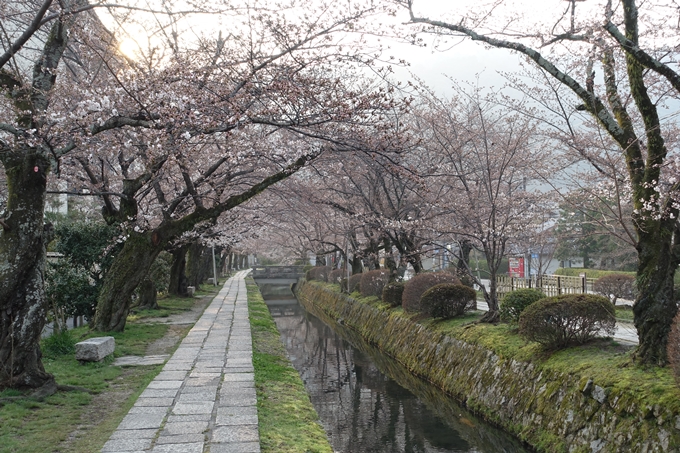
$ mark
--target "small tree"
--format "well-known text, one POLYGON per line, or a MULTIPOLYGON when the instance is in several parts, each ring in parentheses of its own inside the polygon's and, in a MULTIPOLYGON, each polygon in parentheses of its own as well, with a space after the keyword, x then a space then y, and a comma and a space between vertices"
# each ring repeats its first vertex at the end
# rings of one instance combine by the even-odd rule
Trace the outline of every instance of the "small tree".
POLYGON ((623 298, 631 301, 635 299, 635 276, 624 274, 609 274, 601 277, 596 280, 593 286, 595 292, 609 298, 614 306, 618 298, 623 298))

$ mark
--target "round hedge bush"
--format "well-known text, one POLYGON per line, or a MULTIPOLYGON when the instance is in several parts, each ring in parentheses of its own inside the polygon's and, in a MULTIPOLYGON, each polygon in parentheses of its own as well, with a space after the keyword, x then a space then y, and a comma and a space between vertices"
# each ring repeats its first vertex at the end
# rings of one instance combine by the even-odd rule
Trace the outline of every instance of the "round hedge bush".
POLYGON ((461 284, 442 283, 434 286, 426 291, 421 298, 420 304, 421 311, 434 318, 442 318, 447 319, 461 315, 466 311, 475 307, 476 296, 476 292, 468 286, 461 284))
POLYGON ((460 280, 450 272, 442 271, 444 272, 437 272, 421 273, 416 275, 406 282, 402 298, 402 306, 405 311, 416 312, 420 311, 420 301, 422 296, 427 290, 436 285, 442 283, 461 284, 460 280))
POLYGON ((346 277, 346 270, 342 269, 334 269, 329 273, 328 278, 328 282, 331 283, 340 283, 341 280, 346 277))
POLYGON ((326 282, 328 281, 328 277, 331 271, 332 270, 330 266, 316 266, 309 270, 306 274, 306 281, 314 280, 326 282))
POLYGON ((358 274, 351 275, 348 282, 349 285, 348 292, 351 293, 355 291, 359 292, 360 290, 360 282, 363 274, 362 273, 358 273, 358 274))
POLYGON ((546 295, 540 290, 526 288, 528 289, 518 289, 507 294, 502 300, 500 308, 500 317, 502 321, 514 324, 518 323, 520 315, 528 306, 537 301, 546 297, 546 295))
POLYGON ((388 283, 390 275, 390 271, 386 269, 377 269, 361 274, 360 288, 360 292, 363 297, 368 297, 373 296, 382 297, 383 288, 388 283))
POLYGON ((582 344, 594 338, 602 332, 612 336, 615 329, 615 310, 609 299, 602 296, 584 294, 555 296, 542 299, 530 305, 520 314, 519 323, 519 335, 528 340, 538 342, 548 349, 558 349, 577 344, 582 344))
POLYGON ((383 302, 388 303, 392 307, 396 307, 401 305, 402 301, 402 297, 405 286, 405 282, 389 282, 383 289, 382 298, 383 302))

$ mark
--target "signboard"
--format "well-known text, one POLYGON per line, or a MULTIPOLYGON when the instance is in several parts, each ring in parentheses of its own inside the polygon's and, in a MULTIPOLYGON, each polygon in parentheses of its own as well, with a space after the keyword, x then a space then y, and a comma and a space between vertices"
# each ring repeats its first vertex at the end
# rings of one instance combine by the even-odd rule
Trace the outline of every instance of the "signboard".
POLYGON ((524 263, 524 257, 509 257, 509 276, 517 278, 525 278, 524 271, 525 270, 524 263))

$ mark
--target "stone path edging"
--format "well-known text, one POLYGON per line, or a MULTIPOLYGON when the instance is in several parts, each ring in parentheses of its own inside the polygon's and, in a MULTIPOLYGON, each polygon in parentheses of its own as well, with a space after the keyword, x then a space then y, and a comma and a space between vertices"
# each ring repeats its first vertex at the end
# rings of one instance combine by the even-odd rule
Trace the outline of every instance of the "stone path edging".
POLYGON ((250 270, 244 270, 229 279, 184 339, 162 370, 143 392, 102 449, 101 453, 260 453, 256 397, 252 360, 252 343, 247 304, 245 277, 250 270))

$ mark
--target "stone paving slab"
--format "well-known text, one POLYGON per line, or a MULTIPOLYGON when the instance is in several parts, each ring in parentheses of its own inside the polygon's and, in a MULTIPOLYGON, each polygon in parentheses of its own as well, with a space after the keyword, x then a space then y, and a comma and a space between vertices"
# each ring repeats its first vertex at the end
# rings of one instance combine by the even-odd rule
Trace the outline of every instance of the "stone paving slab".
MULTIPOLYGON (((153 359, 165 364, 163 369, 143 392, 102 449, 102 453, 260 453, 256 397, 252 361, 252 340, 248 318, 245 278, 249 270, 238 273, 227 281, 170 358, 156 355, 153 359)), ((119 358, 120 365, 134 365, 147 358, 119 358)))

